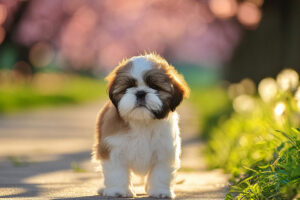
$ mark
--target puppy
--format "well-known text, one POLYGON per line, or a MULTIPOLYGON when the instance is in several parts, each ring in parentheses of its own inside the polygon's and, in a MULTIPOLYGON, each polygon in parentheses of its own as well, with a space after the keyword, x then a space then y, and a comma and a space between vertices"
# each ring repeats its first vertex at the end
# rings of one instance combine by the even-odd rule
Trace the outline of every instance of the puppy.
POLYGON ((100 110, 97 122, 97 127, 95 143, 93 151, 93 157, 101 162, 104 176, 104 182, 105 188, 98 190, 103 196, 124 197, 134 197, 135 194, 131 180, 131 172, 148 178, 145 189, 149 196, 161 198, 175 198, 173 186, 174 175, 180 164, 181 142, 178 124, 178 115, 175 110, 182 100, 189 95, 189 89, 183 77, 163 58, 155 54, 146 54, 146 55, 134 57, 124 60, 108 75, 106 79, 109 83, 108 89, 110 101, 100 110))

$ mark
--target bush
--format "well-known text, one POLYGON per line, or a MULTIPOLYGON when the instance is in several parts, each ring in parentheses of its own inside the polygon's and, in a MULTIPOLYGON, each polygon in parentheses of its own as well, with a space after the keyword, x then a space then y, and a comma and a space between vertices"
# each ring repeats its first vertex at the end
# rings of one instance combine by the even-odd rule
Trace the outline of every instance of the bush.
POLYGON ((277 82, 271 78, 264 79, 259 85, 258 91, 261 97, 244 94, 240 94, 234 98, 233 103, 234 112, 229 119, 219 124, 216 128, 211 131, 205 154, 210 167, 219 167, 224 169, 232 174, 232 182, 234 185, 227 197, 229 200, 237 192, 236 199, 291 199, 299 194, 300 182, 300 134, 298 129, 291 127, 299 127, 300 123, 300 87, 298 87, 298 74, 292 70, 285 70, 277 76, 277 82))
POLYGON ((199 129, 201 133, 201 137, 206 140, 210 137, 211 130, 221 118, 225 120, 225 118, 229 116, 232 110, 231 102, 227 95, 225 90, 220 86, 216 85, 212 85, 206 88, 200 88, 196 86, 192 86, 192 90, 190 99, 193 104, 198 112, 198 117, 200 122, 199 129))

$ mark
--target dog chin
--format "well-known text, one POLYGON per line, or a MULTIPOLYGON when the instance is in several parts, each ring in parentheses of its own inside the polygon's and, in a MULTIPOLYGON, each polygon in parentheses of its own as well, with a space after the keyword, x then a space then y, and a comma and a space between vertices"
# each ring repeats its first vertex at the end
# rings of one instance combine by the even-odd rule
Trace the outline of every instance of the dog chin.
POLYGON ((154 119, 154 116, 152 112, 148 110, 149 109, 143 106, 137 106, 129 113, 123 118, 128 119, 128 121, 143 122, 148 122, 154 119))
POLYGON ((148 94, 145 100, 145 103, 143 104, 138 103, 136 97, 132 94, 128 93, 123 96, 118 105, 118 110, 120 115, 124 120, 128 121, 132 121, 145 122, 153 120, 157 117, 153 114, 160 111, 162 107, 162 103, 158 97, 156 95, 152 94, 148 94))

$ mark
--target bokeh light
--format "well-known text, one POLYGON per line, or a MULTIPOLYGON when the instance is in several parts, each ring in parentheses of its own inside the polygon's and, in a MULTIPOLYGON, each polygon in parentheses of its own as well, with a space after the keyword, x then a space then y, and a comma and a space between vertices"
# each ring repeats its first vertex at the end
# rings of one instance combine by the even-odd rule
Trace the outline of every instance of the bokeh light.
POLYGON ((242 85, 239 83, 232 83, 234 84, 230 84, 230 86, 228 88, 228 95, 231 99, 235 99, 234 98, 245 93, 245 89, 244 89, 243 85, 242 85))
POLYGON ((39 42, 32 47, 29 54, 29 59, 32 64, 37 67, 43 67, 49 64, 52 60, 54 56, 54 51, 51 45, 52 44, 50 44, 46 42, 39 42))
POLYGON ((295 93, 295 99, 300 101, 300 86, 299 86, 295 93))
POLYGON ((246 112, 253 111, 253 110, 255 107, 255 100, 249 95, 241 95, 237 97, 236 97, 233 102, 233 107, 235 111, 240 113, 242 112, 246 112))
POLYGON ((7 7, 3 4, 0 3, 0 25, 2 25, 5 21, 7 17, 7 7))
POLYGON ((209 6, 212 12, 219 18, 227 18, 231 17, 235 15, 237 10, 237 4, 236 0, 212 0, 209 2, 209 6))
POLYGON ((295 70, 291 69, 284 69, 283 71, 278 74, 276 79, 279 87, 284 91, 291 89, 296 89, 296 88, 298 85, 299 80, 299 76, 297 72, 295 70))
POLYGON ((0 44, 4 41, 6 33, 5 29, 1 26, 0 27, 0 44))
POLYGON ((248 78, 243 79, 241 82, 240 82, 243 87, 244 87, 245 93, 246 94, 252 95, 255 94, 256 90, 256 86, 254 82, 252 82, 254 81, 248 78))
POLYGON ((240 23, 246 26, 247 27, 252 28, 256 27, 259 23, 261 19, 262 15, 261 10, 253 3, 248 1, 244 1, 246 2, 243 2, 239 5, 237 13, 237 17, 240 23))
POLYGON ((258 88, 259 95, 260 95, 263 101, 267 102, 273 99, 276 95, 278 90, 276 81, 272 78, 265 78, 259 83, 258 88))
POLYGON ((278 103, 277 103, 274 109, 275 118, 276 117, 281 117, 284 113, 286 111, 286 107, 285 103, 281 102, 280 102, 278 103))
POLYGON ((296 102, 296 106, 298 111, 300 111, 300 86, 299 86, 296 91, 295 94, 294 99, 295 97, 296 102))
POLYGON ((297 107, 300 112, 300 100, 298 100, 297 103, 297 107))
MULTIPOLYGON (((240 26, 232 20, 214 20, 216 16, 211 11, 208 1, 197 1, 191 0, 175 2, 171 0, 156 0, 147 2, 115 0, 108 0, 98 1, 90 0, 82 1, 72 0, 56 1, 40 0, 38 1, 28 1, 28 9, 17 26, 15 36, 17 42, 30 48, 38 42, 49 41, 61 57, 68 65, 64 67, 97 71, 103 70, 109 70, 125 57, 130 57, 141 53, 153 51, 169 57, 176 62, 196 63, 201 65, 218 67, 231 58, 233 49, 240 39, 240 26)), ((227 5, 223 16, 235 15, 236 0, 222 0, 217 3, 227 5)))
POLYGON ((14 67, 13 72, 14 76, 17 81, 22 81, 23 79, 27 80, 25 79, 31 78, 33 71, 32 73, 32 69, 30 65, 30 64, 24 61, 20 61, 18 62, 14 65, 14 67))
POLYGON ((265 0, 246 0, 253 3, 257 6, 260 7, 263 5, 264 1, 265 0))
POLYGON ((228 96, 232 99, 234 99, 236 97, 244 94, 251 95, 255 94, 256 90, 256 88, 255 84, 251 79, 247 78, 244 79, 243 79, 238 83, 234 83, 229 85, 228 90, 228 96))

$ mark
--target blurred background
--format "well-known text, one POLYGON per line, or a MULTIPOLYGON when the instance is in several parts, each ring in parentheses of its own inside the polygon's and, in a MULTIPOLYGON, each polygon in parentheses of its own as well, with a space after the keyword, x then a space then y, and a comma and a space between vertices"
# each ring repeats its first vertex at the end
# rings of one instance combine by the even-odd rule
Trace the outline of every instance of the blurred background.
POLYGON ((73 72, 101 77, 114 67, 122 58, 153 51, 164 56, 173 64, 188 75, 187 79, 191 82, 196 81, 207 81, 221 77, 230 81, 239 81, 247 76, 257 82, 266 76, 275 76, 283 67, 291 67, 299 70, 300 56, 300 37, 299 15, 300 2, 291 0, 205 0, 171 1, 153 0, 145 2, 138 1, 106 0, 101 1, 89 0, 85 1, 79 0, 37 0, 0 0, 0 71, 10 70, 24 78, 28 78, 39 72, 51 71, 60 72, 73 72))
POLYGON ((218 121, 220 116, 229 115, 232 109, 231 100, 242 94, 256 94, 256 87, 260 80, 266 77, 275 77, 283 68, 291 68, 298 72, 300 68, 300 28, 299 24, 300 16, 300 2, 291 0, 165 0, 138 1, 108 0, 97 1, 93 0, 50 0, 0 0, 0 113, 7 113, 36 107, 72 103, 78 103, 97 99, 106 96, 103 78, 124 58, 133 56, 147 52, 156 52, 164 57, 182 73, 192 88, 192 100, 196 99, 196 106, 201 107, 203 126, 212 125, 218 121), (215 100, 211 101, 212 94, 216 96, 215 100))
MULTIPOLYGON (((122 59, 147 52, 156 52, 164 57, 184 75, 192 90, 190 102, 198 113, 199 131, 202 138, 207 141, 205 156, 210 167, 220 167, 231 173, 235 181, 245 173, 249 176, 255 173, 248 168, 268 163, 274 172, 274 161, 281 163, 274 155, 280 151, 289 161, 279 166, 287 166, 284 181, 290 186, 283 189, 277 177, 269 183, 256 180, 239 187, 245 193, 261 195, 264 187, 269 186, 270 195, 275 195, 271 187, 279 187, 279 193, 288 199, 300 194, 300 159, 299 150, 295 153, 293 149, 300 149, 299 132, 291 127, 300 127, 300 90, 299 86, 300 56, 300 1, 292 0, 152 0, 145 1, 130 0, 0 0, 0 114, 4 115, 39 107, 73 104, 106 98, 106 86, 103 79, 122 59), (281 136, 272 133, 276 130, 282 131, 281 136), (286 140, 290 141, 291 146, 287 146, 286 140), (267 147, 273 150, 267 152, 267 147), (283 150, 290 152, 284 154, 283 150)), ((269 196, 258 196, 263 200, 269 196)))

